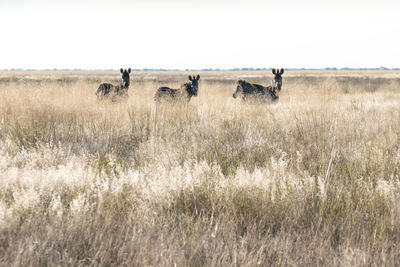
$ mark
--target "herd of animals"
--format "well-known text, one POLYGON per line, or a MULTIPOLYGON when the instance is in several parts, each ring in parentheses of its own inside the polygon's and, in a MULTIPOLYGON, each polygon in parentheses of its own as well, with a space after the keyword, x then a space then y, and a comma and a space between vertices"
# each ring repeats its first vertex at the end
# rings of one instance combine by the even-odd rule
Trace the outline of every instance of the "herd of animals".
MULTIPOLYGON (((273 81, 273 85, 265 86, 253 83, 243 80, 238 80, 236 89, 232 97, 236 99, 240 95, 243 100, 256 99, 264 101, 277 101, 279 98, 278 94, 281 90, 282 86, 282 75, 285 69, 281 69, 271 69, 274 76, 273 81)), ((172 100, 185 99, 189 102, 192 97, 197 96, 198 92, 200 75, 194 76, 189 75, 189 82, 184 84, 178 89, 174 89, 167 87, 161 87, 156 90, 154 99, 157 103, 163 100, 172 100)), ((120 71, 122 75, 120 84, 116 85, 108 83, 101 83, 97 90, 96 94, 99 99, 104 99, 110 97, 114 98, 121 96, 127 96, 130 83, 130 77, 131 69, 125 70, 121 68, 120 71)))

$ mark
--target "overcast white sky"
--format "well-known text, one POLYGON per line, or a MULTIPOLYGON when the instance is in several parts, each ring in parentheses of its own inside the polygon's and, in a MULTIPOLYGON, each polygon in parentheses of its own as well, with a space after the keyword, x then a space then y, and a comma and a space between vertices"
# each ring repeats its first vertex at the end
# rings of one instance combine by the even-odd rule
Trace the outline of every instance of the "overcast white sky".
POLYGON ((331 0, 327 1, 307 0, 302 1, 286 0, 230 0, 173 0, 169 1, 157 0, 109 0, 40 0, 36 1, 22 0, 0 0, 0 69, 11 68, 53 68, 116 69, 121 67, 142 68, 223 68, 246 67, 302 67, 309 68, 332 67, 400 67, 400 0, 331 0))

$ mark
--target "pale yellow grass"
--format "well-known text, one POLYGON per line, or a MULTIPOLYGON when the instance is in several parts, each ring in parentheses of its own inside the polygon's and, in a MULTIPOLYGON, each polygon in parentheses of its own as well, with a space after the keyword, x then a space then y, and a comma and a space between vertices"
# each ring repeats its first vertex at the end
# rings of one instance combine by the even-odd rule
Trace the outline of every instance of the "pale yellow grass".
POLYGON ((238 78, 269 85, 272 75, 268 72, 201 72, 199 95, 188 103, 154 105, 153 94, 159 86, 179 87, 191 73, 142 72, 133 74, 128 99, 115 102, 97 100, 94 93, 100 82, 118 82, 119 74, 110 72, 1 72, 0 78, 0 264, 5 265, 67 265, 214 266, 318 265, 339 266, 370 265, 398 265, 400 255, 400 211, 397 204, 400 200, 400 72, 288 72, 284 73, 284 85, 277 103, 267 105, 243 103, 232 96, 238 78))

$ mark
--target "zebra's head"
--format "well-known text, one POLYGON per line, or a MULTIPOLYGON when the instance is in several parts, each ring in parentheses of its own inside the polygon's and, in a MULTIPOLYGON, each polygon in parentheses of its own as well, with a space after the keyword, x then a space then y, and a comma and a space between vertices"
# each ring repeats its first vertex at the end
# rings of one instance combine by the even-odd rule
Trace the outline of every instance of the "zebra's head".
POLYGON ((274 89, 275 87, 278 92, 281 90, 282 84, 282 74, 284 73, 284 69, 282 67, 281 70, 277 69, 272 69, 272 73, 274 74, 274 89))
POLYGON ((249 83, 244 80, 238 80, 237 85, 236 91, 234 92, 233 97, 233 98, 237 98, 237 96, 243 93, 248 86, 246 85, 249 83))
POLYGON ((200 75, 197 75, 197 77, 193 76, 193 77, 189 75, 189 79, 191 82, 190 86, 187 87, 187 90, 190 96, 197 96, 198 90, 198 82, 200 78, 200 75))
POLYGON ((124 88, 128 88, 130 85, 130 75, 131 71, 130 67, 127 71, 126 68, 124 71, 121 67, 120 71, 122 75, 122 78, 121 83, 124 88))
POLYGON ((233 95, 233 98, 237 98, 237 96, 243 92, 243 89, 241 85, 241 80, 239 80, 237 84, 237 87, 233 95))

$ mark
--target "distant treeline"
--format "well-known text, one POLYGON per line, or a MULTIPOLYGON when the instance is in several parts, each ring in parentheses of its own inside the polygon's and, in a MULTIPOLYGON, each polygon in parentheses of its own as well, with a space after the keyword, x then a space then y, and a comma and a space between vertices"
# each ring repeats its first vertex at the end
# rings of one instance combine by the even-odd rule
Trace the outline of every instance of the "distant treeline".
MULTIPOLYGON (((265 71, 272 70, 272 68, 255 68, 249 67, 247 68, 235 68, 225 69, 215 68, 193 69, 174 69, 154 68, 132 69, 132 71, 138 71, 136 72, 145 71, 153 71, 157 72, 164 71, 166 72, 171 71, 265 71)), ((285 70, 298 71, 304 71, 308 70, 313 71, 324 71, 322 70, 331 71, 338 71, 342 70, 349 71, 372 70, 372 71, 377 70, 400 70, 400 68, 389 68, 385 67, 373 68, 350 68, 346 67, 342 68, 330 67, 324 68, 285 68, 285 70)), ((51 69, 32 69, 12 68, 10 69, 2 69, 2 71, 88 71, 88 69, 59 69, 55 68, 51 69)), ((118 71, 115 69, 91 69, 91 71, 118 71)))

